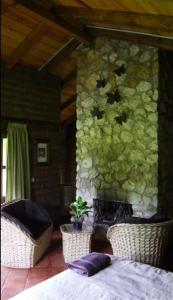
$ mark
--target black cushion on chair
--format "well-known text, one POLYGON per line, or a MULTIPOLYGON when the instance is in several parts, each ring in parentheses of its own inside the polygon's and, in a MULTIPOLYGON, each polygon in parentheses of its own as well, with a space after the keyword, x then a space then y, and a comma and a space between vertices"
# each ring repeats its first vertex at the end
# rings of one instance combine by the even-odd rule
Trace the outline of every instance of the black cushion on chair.
POLYGON ((154 222, 152 223, 157 223, 169 221, 171 219, 166 215, 161 213, 158 213, 154 214, 150 219, 154 222))
POLYGON ((122 223, 137 224, 144 224, 159 223, 171 220, 166 216, 162 214, 158 213, 157 213, 150 218, 133 217, 131 217, 119 220, 118 223, 122 223))
POLYGON ((45 230, 51 225, 51 221, 48 214, 46 212, 43 208, 34 202, 30 200, 20 200, 16 201, 13 201, 2 205, 1 210, 1 215, 18 225, 21 229, 27 233, 34 239, 38 239, 45 230))

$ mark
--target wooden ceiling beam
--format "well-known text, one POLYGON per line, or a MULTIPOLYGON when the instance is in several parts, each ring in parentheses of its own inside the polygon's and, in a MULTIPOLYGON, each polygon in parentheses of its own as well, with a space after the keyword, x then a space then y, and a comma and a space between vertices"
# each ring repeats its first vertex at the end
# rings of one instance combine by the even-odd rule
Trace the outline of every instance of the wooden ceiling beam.
POLYGON ((80 43, 80 42, 72 38, 65 44, 51 57, 39 68, 39 72, 40 71, 45 68, 49 70, 47 71, 51 71, 58 63, 62 62, 62 60, 66 58, 80 43))
POLYGON ((62 88, 66 87, 69 83, 71 80, 75 79, 77 74, 77 70, 75 69, 71 71, 62 81, 62 88))
POLYGON ((36 3, 46 9, 50 10, 54 5, 52 1, 44 0, 34 0, 35 2, 36 3))
POLYGON ((65 102, 61 105, 60 110, 62 112, 64 110, 69 106, 76 101, 77 95, 76 94, 71 97, 65 102))
MULTIPOLYGON (((79 0, 83 3, 84 5, 84 3, 88 5, 88 8, 95 9, 107 10, 118 11, 127 11, 131 12, 142 13, 146 12, 150 14, 171 15, 173 16, 173 1, 171 0, 164 0, 166 1, 160 0, 155 1, 151 0, 107 0, 109 1, 103 0, 94 0, 96 1, 90 0, 79 0)), ((66 2, 65 0, 59 2, 63 3, 61 2, 66 2)), ((70 1, 66 1, 69 3, 70 1)))
POLYGON ((51 10, 51 11, 57 18, 59 25, 66 29, 67 30, 71 31, 77 35, 75 36, 79 36, 82 37, 87 44, 90 42, 91 42, 91 37, 86 33, 84 24, 81 22, 80 22, 74 17, 70 15, 69 14, 68 18, 64 18, 64 17, 59 15, 58 13, 58 9, 56 5, 54 5, 54 6, 51 10))
POLYGON ((7 68, 10 69, 15 66, 17 62, 29 51, 38 40, 46 31, 47 29, 44 23, 39 23, 25 38, 19 45, 12 53, 7 60, 7 68))
POLYGON ((91 26, 87 26, 87 30, 93 37, 97 37, 100 36, 112 39, 121 40, 125 40, 136 43, 147 45, 163 49, 172 50, 173 50, 173 39, 169 38, 165 39, 160 37, 148 36, 144 36, 143 34, 139 33, 132 33, 127 31, 119 30, 114 30, 110 28, 102 28, 91 26))
POLYGON ((70 15, 75 17, 77 21, 82 21, 86 25, 92 25, 106 27, 110 27, 115 29, 130 30, 128 31, 139 32, 146 34, 154 34, 162 36, 167 37, 173 38, 173 18, 170 11, 170 16, 139 13, 129 12, 123 12, 110 10, 92 9, 83 8, 75 7, 65 7, 59 6, 57 10, 59 16, 66 18, 70 15))
POLYGON ((53 8, 50 11, 45 9, 36 3, 32 0, 27 1, 25 0, 15 0, 16 6, 21 5, 32 12, 32 13, 36 14, 36 18, 38 18, 38 17, 48 25, 52 27, 52 26, 57 30, 58 27, 61 27, 65 31, 71 36, 85 43, 86 43, 90 42, 90 38, 85 32, 82 28, 77 28, 68 23, 69 22, 63 19, 63 18, 59 16, 58 18, 56 15, 56 13, 53 6, 53 8))
POLYGON ((64 116, 64 114, 61 114, 60 125, 61 125, 61 129, 64 129, 72 123, 72 122, 76 121, 76 112, 73 112, 73 113, 68 116, 69 117, 64 116))

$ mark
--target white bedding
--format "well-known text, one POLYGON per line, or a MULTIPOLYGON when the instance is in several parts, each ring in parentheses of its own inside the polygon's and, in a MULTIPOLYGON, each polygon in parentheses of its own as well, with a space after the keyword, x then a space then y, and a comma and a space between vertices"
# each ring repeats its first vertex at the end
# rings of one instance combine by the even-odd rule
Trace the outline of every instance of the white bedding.
POLYGON ((173 273, 152 267, 148 265, 130 261, 116 257, 111 256, 112 261, 112 265, 90 277, 84 277, 71 270, 67 270, 22 292, 10 300, 17 300, 151 300, 173 300, 173 273))

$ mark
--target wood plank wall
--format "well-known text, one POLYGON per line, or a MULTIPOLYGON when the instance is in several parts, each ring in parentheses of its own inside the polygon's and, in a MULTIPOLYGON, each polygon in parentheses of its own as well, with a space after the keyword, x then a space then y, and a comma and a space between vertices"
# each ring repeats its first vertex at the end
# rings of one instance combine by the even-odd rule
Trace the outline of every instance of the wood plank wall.
POLYGON ((56 206, 58 211, 62 203, 61 190, 59 175, 60 171, 59 168, 60 162, 59 151, 60 147, 59 128, 58 122, 59 120, 60 98, 60 83, 58 79, 53 76, 38 73, 38 72, 23 66, 17 66, 8 72, 4 64, 2 64, 2 136, 5 137, 7 128, 8 121, 22 122, 28 125, 28 129, 30 145, 31 171, 31 178, 34 178, 32 185, 32 200, 36 201, 44 205, 56 206), (36 147, 38 139, 44 139, 50 142, 50 164, 45 166, 38 166, 36 162, 36 147))
POLYGON ((57 124, 59 120, 60 98, 60 82, 56 77, 49 74, 44 73, 40 73, 34 70, 27 67, 21 66, 16 66, 11 70, 7 70, 4 63, 2 66, 2 117, 10 117, 27 119, 39 121, 45 121, 57 124))
POLYGON ((158 113, 158 152, 159 156, 158 165, 158 204, 159 212, 169 215, 172 219, 173 215, 173 153, 173 51, 163 50, 159 49, 159 90, 158 113))

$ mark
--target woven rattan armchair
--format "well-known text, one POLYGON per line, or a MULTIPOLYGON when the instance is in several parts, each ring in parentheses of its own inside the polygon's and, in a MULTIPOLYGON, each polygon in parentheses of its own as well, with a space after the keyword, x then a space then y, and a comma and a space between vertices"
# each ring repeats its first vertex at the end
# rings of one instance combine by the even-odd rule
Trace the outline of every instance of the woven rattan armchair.
POLYGON ((142 224, 131 224, 125 223, 121 224, 117 224, 110 227, 107 232, 107 237, 111 244, 113 251, 113 255, 148 264, 162 268, 164 259, 165 253, 168 249, 169 245, 169 241, 171 240, 172 236, 173 224, 173 220, 165 222, 160 223, 142 224))
POLYGON ((51 236, 52 230, 52 222, 44 209, 32 201, 26 200, 15 200, 17 201, 10 202, 1 206, 1 262, 3 266, 11 267, 16 268, 30 268, 34 266, 45 252, 48 247, 50 243, 51 236))

